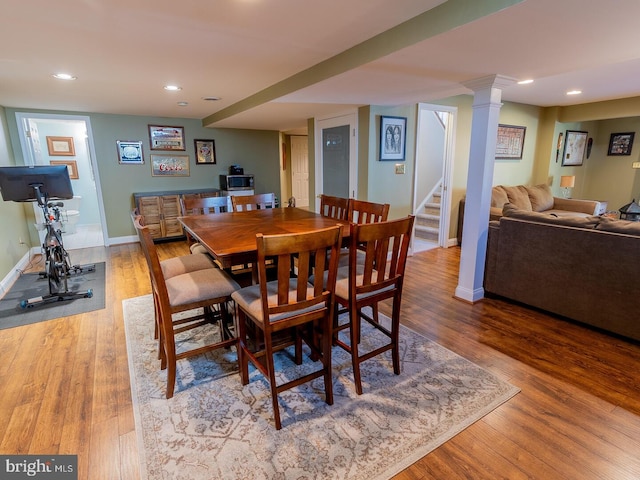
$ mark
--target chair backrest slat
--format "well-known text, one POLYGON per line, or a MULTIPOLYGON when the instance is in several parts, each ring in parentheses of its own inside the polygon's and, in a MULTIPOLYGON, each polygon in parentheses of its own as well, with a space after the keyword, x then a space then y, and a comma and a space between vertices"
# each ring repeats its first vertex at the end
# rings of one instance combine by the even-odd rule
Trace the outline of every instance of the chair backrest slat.
POLYGON ((222 213, 227 212, 227 197, 208 197, 186 196, 181 197, 181 207, 183 216, 194 215, 222 213))
POLYGON ((270 208, 275 208, 275 193, 266 193, 264 194, 259 194, 242 196, 231 195, 232 208, 234 212, 270 208))
POLYGON ((349 199, 345 198, 326 195, 322 194, 320 197, 320 214, 323 216, 340 220, 347 220, 348 216, 348 211, 349 199))
POLYGON ((353 199, 349 199, 348 216, 348 221, 353 223, 364 224, 374 223, 387 221, 390 205, 388 204, 383 204, 353 199))

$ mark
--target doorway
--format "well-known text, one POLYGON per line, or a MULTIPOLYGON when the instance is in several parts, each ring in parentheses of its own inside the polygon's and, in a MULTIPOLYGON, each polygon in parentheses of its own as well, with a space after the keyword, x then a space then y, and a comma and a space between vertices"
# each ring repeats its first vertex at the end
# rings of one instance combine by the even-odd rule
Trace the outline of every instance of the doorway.
POLYGON ((315 134, 316 182, 315 186, 316 196, 316 211, 319 211, 319 194, 324 194, 346 198, 355 198, 357 190, 357 126, 355 113, 316 121, 315 134))
MULTIPOLYGON (((63 208, 63 237, 65 248, 69 250, 106 245, 106 225, 99 178, 89 116, 55 115, 29 113, 16 113, 16 118, 25 165, 45 165, 57 163, 66 163, 69 167, 75 199, 65 200, 66 204, 63 208), (62 141, 67 148, 63 151, 58 151, 55 147, 55 141, 62 141)), ((37 223, 42 214, 39 207, 34 204, 34 215, 37 223)))
POLYGON ((457 108, 438 105, 419 104, 417 126, 416 143, 413 214, 417 215, 412 247, 414 252, 422 251, 437 247, 447 248, 449 244, 448 236, 450 221, 452 163, 454 156, 455 131, 457 108))
POLYGON ((308 156, 308 136, 290 136, 291 152, 291 173, 292 195, 296 200, 296 206, 301 207, 309 207, 309 179, 308 156))

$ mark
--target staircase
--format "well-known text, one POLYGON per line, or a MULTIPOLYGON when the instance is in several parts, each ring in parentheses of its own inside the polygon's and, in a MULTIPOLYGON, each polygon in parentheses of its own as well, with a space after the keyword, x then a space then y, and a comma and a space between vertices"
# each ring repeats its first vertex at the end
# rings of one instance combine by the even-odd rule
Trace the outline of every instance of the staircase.
POLYGON ((438 243, 438 241, 440 218, 441 200, 441 185, 437 190, 433 192, 431 196, 425 204, 421 212, 416 213, 415 237, 430 242, 438 243))

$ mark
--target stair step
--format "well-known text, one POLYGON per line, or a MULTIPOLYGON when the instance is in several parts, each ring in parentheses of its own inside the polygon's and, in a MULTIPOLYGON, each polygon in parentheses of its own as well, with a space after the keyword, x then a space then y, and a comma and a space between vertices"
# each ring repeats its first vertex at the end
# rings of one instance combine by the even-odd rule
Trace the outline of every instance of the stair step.
POLYGON ((439 192, 434 192, 432 196, 432 203, 439 204, 441 204, 441 193, 439 192))
POLYGON ((431 214, 420 213, 416 215, 416 225, 427 226, 427 227, 438 228, 440 221, 440 216, 431 214))
POLYGON ((426 203, 424 206, 424 213, 427 214, 435 215, 439 217, 440 216, 440 212, 441 206, 437 203, 433 203, 429 202, 431 203, 426 203))
POLYGON ((421 225, 415 225, 415 234, 417 238, 420 238, 425 240, 438 241, 438 237, 439 229, 437 228, 429 227, 421 225))

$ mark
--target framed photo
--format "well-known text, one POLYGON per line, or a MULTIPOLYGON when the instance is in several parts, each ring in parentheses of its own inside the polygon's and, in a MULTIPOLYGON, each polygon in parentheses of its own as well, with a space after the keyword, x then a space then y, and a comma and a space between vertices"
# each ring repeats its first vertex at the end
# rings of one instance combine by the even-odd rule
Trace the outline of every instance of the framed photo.
POLYGON ((143 164, 144 160, 142 146, 142 141, 117 141, 118 158, 120 164, 143 164))
POLYGON ((582 166, 586 149, 588 132, 580 131, 567 130, 565 136, 564 150, 562 160, 562 166, 582 166))
POLYGON ((190 176, 189 159, 189 155, 152 155, 149 157, 151 158, 152 172, 152 176, 190 176))
POLYGON ((504 125, 500 124, 498 127, 496 150, 495 159, 522 159, 526 128, 525 126, 504 125))
POLYGON ((185 149, 184 127, 168 126, 163 126, 149 125, 149 131, 151 150, 161 150, 184 151, 185 149))
POLYGON ((407 117, 381 116, 380 125, 380 161, 384 161, 388 160, 392 161, 405 160, 406 130, 407 117))
POLYGON ((608 151, 608 156, 619 156, 630 155, 633 143, 635 132, 627 132, 623 133, 611 133, 608 151))
POLYGON ((215 149, 215 145, 214 140, 198 139, 194 140, 194 144, 196 159, 196 164, 216 164, 215 149))
POLYGON ((74 160, 50 160, 50 165, 66 165, 68 170, 70 179, 79 179, 78 171, 77 166, 77 162, 74 160))
POLYGON ((49 155, 54 156, 75 156, 75 151, 74 146, 73 137, 46 136, 48 151, 49 155))

